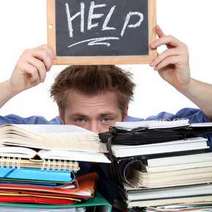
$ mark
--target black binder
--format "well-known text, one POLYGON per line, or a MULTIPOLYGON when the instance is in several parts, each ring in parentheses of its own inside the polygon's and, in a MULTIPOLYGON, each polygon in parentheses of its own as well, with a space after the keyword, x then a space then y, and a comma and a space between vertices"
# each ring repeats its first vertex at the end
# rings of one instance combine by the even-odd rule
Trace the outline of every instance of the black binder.
POLYGON ((129 131, 118 127, 111 127, 109 131, 109 132, 104 133, 100 133, 99 136, 102 142, 106 143, 111 142, 111 144, 124 145, 138 145, 154 143, 158 143, 170 141, 178 140, 195 137, 205 136, 210 137, 210 134, 212 137, 212 125, 210 126, 194 126, 190 125, 188 126, 177 127, 171 128, 159 128, 155 129, 141 128, 135 128, 129 131))

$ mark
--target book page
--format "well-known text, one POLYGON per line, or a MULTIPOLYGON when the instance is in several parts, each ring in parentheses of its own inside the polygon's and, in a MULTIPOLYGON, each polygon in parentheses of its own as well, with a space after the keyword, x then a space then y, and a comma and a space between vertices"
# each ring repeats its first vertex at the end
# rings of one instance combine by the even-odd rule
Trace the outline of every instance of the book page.
POLYGON ((96 134, 86 129, 73 125, 49 125, 31 124, 16 124, 13 126, 15 126, 22 129, 32 132, 37 133, 66 133, 68 132, 83 133, 81 132, 96 134))
POLYGON ((95 162, 106 163, 110 163, 110 160, 102 153, 92 153, 80 151, 68 151, 50 150, 42 150, 37 154, 43 159, 47 159, 64 160, 80 161, 89 162, 95 162))
POLYGON ((202 123, 193 123, 192 122, 191 127, 212 127, 212 122, 206 122, 202 123))

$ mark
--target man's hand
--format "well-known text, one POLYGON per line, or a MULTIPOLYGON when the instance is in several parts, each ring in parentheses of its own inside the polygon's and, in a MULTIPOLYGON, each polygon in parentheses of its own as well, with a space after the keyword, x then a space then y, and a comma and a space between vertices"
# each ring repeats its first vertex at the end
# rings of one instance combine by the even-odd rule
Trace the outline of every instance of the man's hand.
POLYGON ((153 41, 150 45, 151 49, 156 49, 162 45, 166 45, 167 49, 156 57, 152 62, 150 65, 156 70, 158 71, 161 77, 176 88, 180 90, 185 89, 187 88, 190 82, 189 58, 188 50, 185 44, 175 38, 176 37, 170 36, 166 36, 160 28, 159 26, 156 26, 155 30, 159 38, 153 41))
POLYGON ((49 71, 52 65, 54 57, 55 57, 53 51, 45 45, 39 47, 25 50, 21 56, 20 57, 13 72, 11 77, 8 82, 9 82, 10 89, 12 90, 14 94, 16 94, 22 91, 35 86, 42 82, 45 80, 47 71, 49 71))

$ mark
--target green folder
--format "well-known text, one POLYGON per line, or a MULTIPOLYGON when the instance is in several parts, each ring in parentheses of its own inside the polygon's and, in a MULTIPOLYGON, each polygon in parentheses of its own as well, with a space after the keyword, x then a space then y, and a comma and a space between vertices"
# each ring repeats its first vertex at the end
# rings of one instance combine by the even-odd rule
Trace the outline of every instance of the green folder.
POLYGON ((102 209, 102 211, 107 212, 112 212, 112 207, 111 205, 101 194, 97 193, 96 197, 92 199, 90 199, 82 203, 71 204, 61 205, 52 205, 34 204, 24 204, 6 203, 0 203, 0 211, 4 209, 5 208, 9 208, 12 209, 13 207, 15 212, 15 208, 28 208, 29 210, 26 210, 30 212, 30 207, 31 208, 36 209, 60 209, 77 208, 81 208, 85 207, 86 208, 93 207, 97 207, 98 209, 102 209))

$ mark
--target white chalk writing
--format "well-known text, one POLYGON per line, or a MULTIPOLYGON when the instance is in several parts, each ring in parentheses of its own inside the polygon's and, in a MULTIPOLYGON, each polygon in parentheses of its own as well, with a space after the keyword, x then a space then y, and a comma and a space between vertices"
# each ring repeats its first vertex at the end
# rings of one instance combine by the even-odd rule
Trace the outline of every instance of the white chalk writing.
POLYGON ((124 23, 124 25, 121 32, 121 36, 123 37, 127 27, 130 28, 136 28, 140 26, 144 19, 143 14, 138 12, 129 12, 126 17, 126 19, 124 23), (138 22, 134 24, 129 24, 131 16, 139 16, 140 18, 138 22))
POLYGON ((105 15, 103 14, 94 14, 94 9, 96 8, 105 7, 106 5, 107 4, 103 4, 95 5, 95 2, 93 1, 91 1, 90 6, 88 17, 88 22, 87 29, 89 30, 95 27, 98 27, 98 22, 93 24, 92 25, 92 20, 94 19, 98 19, 102 17, 103 16, 105 15))
POLYGON ((85 40, 75 43, 72 44, 67 47, 70 48, 77 45, 84 43, 87 43, 87 41, 89 46, 100 45, 104 45, 109 47, 111 44, 108 42, 104 42, 102 41, 111 40, 118 40, 121 38, 117 37, 103 37, 99 38, 93 38, 85 40))
POLYGON ((139 28, 144 20, 144 16, 143 13, 136 11, 129 11, 126 15, 124 20, 123 18, 123 24, 120 28, 114 27, 116 26, 111 26, 111 20, 116 10, 117 6, 115 5, 112 6, 107 14, 106 13, 105 15, 105 10, 102 9, 108 6, 105 4, 96 4, 93 0, 92 2, 91 0, 90 5, 88 12, 87 22, 87 26, 85 26, 86 22, 85 21, 85 3, 81 2, 80 5, 80 11, 72 15, 70 10, 71 6, 67 3, 65 3, 65 9, 67 20, 68 25, 69 37, 72 38, 74 37, 74 30, 73 26, 78 27, 79 25, 74 25, 73 23, 76 19, 80 17, 80 31, 82 33, 86 33, 86 31, 90 31, 98 27, 100 31, 113 31, 117 34, 117 33, 120 29, 120 32, 118 33, 120 37, 114 36, 108 36, 110 37, 104 36, 95 38, 91 38, 76 42, 69 45, 68 44, 68 48, 84 43, 87 43, 88 46, 99 45, 109 46, 111 45, 109 41, 114 40, 120 40, 126 33, 127 29, 139 28), (97 14, 96 10, 101 10, 101 8, 104 12, 98 12, 97 14), (131 20, 136 20, 138 17, 138 21, 133 21, 131 20), (102 23, 102 26, 99 24, 102 23))
POLYGON ((116 30, 116 28, 114 27, 109 27, 108 24, 111 18, 112 14, 113 14, 116 7, 117 6, 113 6, 110 10, 107 16, 106 17, 102 27, 103 32, 105 30, 116 30))
POLYGON ((73 36, 73 27, 72 22, 77 16, 81 16, 81 24, 80 26, 82 27, 80 27, 82 34, 84 31, 84 12, 85 8, 84 3, 82 3, 80 4, 81 8, 80 12, 77 13, 73 16, 70 15, 70 11, 68 3, 65 4, 66 10, 67 18, 69 33, 70 38, 74 37, 73 36))

